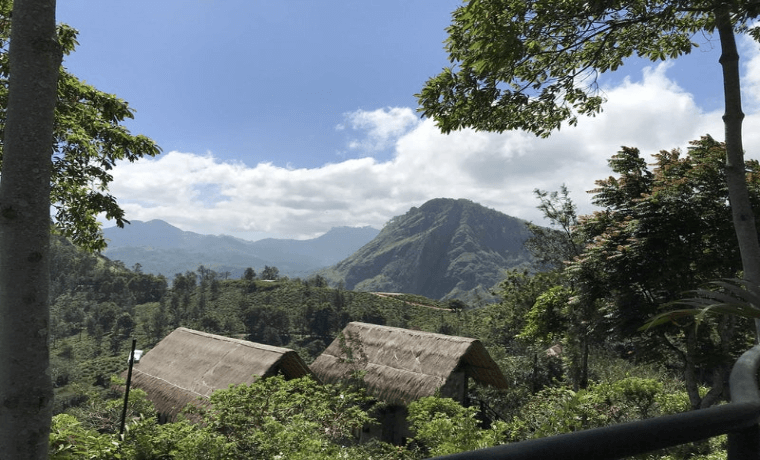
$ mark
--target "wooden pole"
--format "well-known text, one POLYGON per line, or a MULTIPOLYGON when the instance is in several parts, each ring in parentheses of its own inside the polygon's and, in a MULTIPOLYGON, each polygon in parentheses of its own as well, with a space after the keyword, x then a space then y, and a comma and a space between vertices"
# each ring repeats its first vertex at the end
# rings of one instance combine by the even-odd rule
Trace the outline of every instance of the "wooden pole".
POLYGON ((128 403, 133 366, 134 360, 134 356, 136 345, 136 339, 132 339, 131 351, 129 357, 129 363, 125 394, 123 408, 120 425, 120 429, 119 433, 122 440, 124 439, 124 435, 126 415, 128 403))

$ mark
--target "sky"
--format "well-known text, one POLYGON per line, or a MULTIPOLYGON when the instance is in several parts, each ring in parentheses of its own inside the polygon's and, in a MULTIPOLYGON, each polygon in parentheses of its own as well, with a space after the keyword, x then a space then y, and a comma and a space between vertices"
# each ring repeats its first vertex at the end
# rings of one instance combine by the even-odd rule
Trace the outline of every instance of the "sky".
MULTIPOLYGON (((443 45, 452 12, 462 2, 450 0, 385 0, 376 3, 345 0, 133 0, 126 2, 95 0, 66 0, 57 2, 57 19, 79 30, 77 51, 65 58, 64 67, 82 80, 129 102, 136 116, 125 124, 133 134, 145 134, 163 149, 161 156, 116 165, 110 189, 131 220, 162 219, 183 230, 206 234, 224 234, 254 241, 265 237, 311 239, 339 226, 370 226, 380 229, 390 219, 435 198, 464 198, 507 214, 546 226, 533 190, 557 190, 565 183, 581 215, 594 211, 588 192, 597 180, 610 176, 606 161, 623 146, 638 147, 647 158, 661 149, 683 148, 706 133, 722 141, 722 87, 718 39, 700 35, 694 38, 701 47, 688 56, 664 63, 632 60, 615 73, 602 75, 600 81, 606 101, 603 113, 541 139, 523 132, 487 133, 466 129, 443 136, 432 120, 419 118, 415 94, 449 62, 443 45)), ((760 156, 760 51, 757 44, 741 36, 745 148, 750 159, 760 156)))

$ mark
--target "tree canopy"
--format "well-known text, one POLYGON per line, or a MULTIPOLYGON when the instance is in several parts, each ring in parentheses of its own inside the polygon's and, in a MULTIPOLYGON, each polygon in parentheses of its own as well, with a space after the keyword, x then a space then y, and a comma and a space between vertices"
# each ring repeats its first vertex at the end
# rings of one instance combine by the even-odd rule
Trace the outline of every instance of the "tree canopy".
MULTIPOLYGON (((595 115, 601 110, 603 100, 598 87, 598 75, 618 69, 632 55, 656 61, 675 58, 691 52, 698 44, 694 38, 700 34, 717 34, 721 47, 720 63, 723 76, 726 179, 731 206, 730 210, 742 261, 743 275, 755 295, 760 288, 760 244, 754 214, 747 189, 742 134, 743 114, 741 100, 738 50, 735 37, 736 33, 747 33, 760 40, 760 26, 749 25, 760 13, 758 2, 711 0, 623 0, 578 2, 571 0, 470 0, 454 11, 446 46, 452 65, 428 81, 417 96, 423 116, 434 118, 444 134, 464 127, 497 132, 520 129, 545 137, 565 123, 576 124, 579 115, 595 115)), ((755 323, 756 335, 760 338, 760 322, 755 323)))
MULTIPOLYGON (((96 218, 101 214, 121 227, 129 223, 123 210, 108 191, 108 186, 113 178, 109 171, 121 160, 133 162, 144 156, 154 156, 160 153, 160 148, 148 137, 141 135, 133 135, 120 123, 133 117, 134 110, 123 100, 114 95, 103 92, 80 80, 62 67, 59 71, 53 142, 51 150, 52 164, 51 191, 51 203, 55 210, 54 221, 56 230, 84 248, 99 251, 105 248, 106 244, 96 218)), ((10 39, 10 14, 13 1, 3 0, 0 4, 0 134, 4 131, 10 69, 7 52, 10 39)), ((64 55, 72 54, 78 44, 76 30, 64 24, 59 24, 57 28, 58 38, 64 55)), ((0 168, 2 165, 2 145, 0 145, 0 168)))
MULTIPOLYGON (((680 362, 693 408, 709 406, 721 397, 731 364, 748 342, 740 332, 736 318, 711 318, 695 329, 692 317, 641 333, 637 330, 652 316, 672 308, 672 303, 684 297, 685 292, 714 279, 737 276, 743 267, 731 223, 723 157, 726 147, 708 136, 693 142, 686 156, 678 150, 662 151, 654 156, 655 162, 651 170, 636 148, 624 148, 608 161, 616 175, 597 182, 593 201, 604 209, 579 219, 575 232, 588 243, 583 253, 569 265, 568 271, 581 295, 600 304, 600 322, 596 325, 618 340, 630 341, 640 358, 680 362), (712 391, 704 397, 698 391, 697 371, 712 373, 712 391)), ((756 161, 748 161, 746 165, 751 203, 760 205, 760 167, 756 161)))
MULTIPOLYGON (((134 161, 145 155, 159 154, 159 148, 148 137, 131 135, 119 122, 132 116, 132 111, 124 101, 95 89, 72 76, 61 65, 63 56, 72 52, 76 44, 76 31, 64 25, 55 26, 55 0, 0 0, 0 166, 3 170, 0 185, 0 307, 0 348, 4 349, 0 363, 0 399, 5 410, 0 411, 0 451, 12 458, 47 458, 47 443, 53 404, 53 386, 49 371, 50 297, 50 250, 51 206, 55 208, 54 227, 84 249, 101 250, 106 246, 97 218, 101 213, 121 226, 128 222, 113 196, 108 193, 108 184, 114 178, 107 172, 120 160, 134 161)), ((122 317, 116 336, 132 328, 128 317, 122 317)))
POLYGON ((559 128, 564 121, 575 124, 579 115, 593 115, 601 110, 603 99, 597 86, 600 73, 617 70, 629 57, 636 56, 656 61, 679 57, 699 46, 694 37, 699 32, 713 33, 717 26, 718 16, 726 10, 736 31, 744 31, 748 20, 756 17, 760 8, 753 2, 647 0, 591 2, 544 0, 470 0, 453 12, 445 47, 452 65, 428 81, 417 96, 424 116, 434 118, 442 131, 446 133, 465 127, 497 132, 518 129, 544 136, 559 128))

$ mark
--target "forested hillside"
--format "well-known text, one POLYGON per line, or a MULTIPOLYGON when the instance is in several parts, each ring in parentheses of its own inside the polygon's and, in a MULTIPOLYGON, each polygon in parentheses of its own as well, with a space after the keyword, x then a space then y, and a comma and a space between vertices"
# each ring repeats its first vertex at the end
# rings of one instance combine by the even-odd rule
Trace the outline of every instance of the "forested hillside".
MULTIPOLYGON (((267 380, 216 395, 211 399, 219 410, 240 411, 241 420, 252 415, 243 408, 264 397, 277 402, 271 409, 274 436, 253 425, 214 419, 216 412, 200 413, 208 425, 195 425, 185 422, 157 426, 150 404, 139 390, 133 392, 128 418, 130 429, 127 441, 118 448, 129 459, 163 452, 170 458, 187 458, 204 454, 216 458, 255 458, 265 452, 289 452, 292 458, 351 458, 412 459, 476 448, 480 445, 514 441, 687 410, 691 404, 680 377, 678 359, 667 358, 651 364, 633 363, 629 342, 612 336, 595 338, 587 361, 588 385, 572 390, 574 354, 572 336, 564 337, 554 324, 549 341, 533 339, 530 332, 538 319, 531 311, 535 305, 546 305, 557 277, 511 272, 499 287, 500 302, 477 308, 457 300, 443 302, 412 295, 387 296, 330 287, 321 275, 308 279, 279 278, 273 267, 259 274, 249 268, 241 279, 225 279, 206 267, 173 275, 171 289, 166 278, 145 274, 102 257, 80 251, 60 238, 53 245, 55 257, 51 348, 56 391, 54 427, 50 447, 65 458, 68 453, 94 454, 94 458, 109 458, 114 452, 109 436, 117 432, 122 392, 111 384, 112 377, 124 370, 131 337, 136 338, 139 349, 147 350, 178 326, 294 349, 309 363, 332 341, 350 320, 480 338, 512 386, 499 392, 485 387, 470 388, 470 396, 499 417, 490 429, 481 428, 478 410, 437 398, 426 398, 409 406, 415 437, 409 446, 394 447, 383 443, 356 444, 349 431, 371 420, 373 410, 383 410, 354 387, 323 387, 308 381, 267 380), (346 424, 336 432, 323 428, 325 410, 346 424), (297 408, 310 422, 301 426, 299 420, 277 414, 291 413, 295 401, 302 401, 297 408), (547 345, 567 346, 567 354, 546 353, 547 345), (293 432, 308 443, 283 444, 293 432), (319 444, 321 456, 304 446, 319 444)), ((720 440, 672 450, 669 458, 679 458, 717 450, 720 440)))
POLYGON ((455 332, 459 326, 458 316, 448 311, 448 304, 416 296, 381 297, 370 293, 328 288, 325 279, 318 276, 307 280, 272 277, 277 279, 260 279, 253 269, 247 271, 248 279, 222 279, 219 273, 201 266, 196 270, 174 275, 171 290, 166 278, 129 269, 121 263, 81 251, 63 239, 56 239, 53 246, 54 255, 52 313, 52 351, 59 410, 81 399, 81 385, 107 386, 111 375, 124 369, 130 338, 136 337, 139 349, 147 350, 175 328, 181 326, 296 349, 308 363, 314 359, 337 335, 349 321, 359 321, 444 332, 455 332))
POLYGON ((491 293, 496 285, 503 280, 509 270, 531 268, 532 257, 523 245, 530 235, 528 223, 464 199, 459 200, 439 198, 427 202, 388 222, 377 237, 354 254, 329 269, 318 272, 333 283, 343 282, 348 290, 412 293, 438 299, 458 299, 473 302, 496 300, 491 293))
MULTIPOLYGON (((195 414, 207 425, 181 423, 158 427, 154 418, 138 416, 154 410, 138 393, 130 420, 134 431, 122 448, 151 454, 179 449, 197 456, 201 447, 190 439, 206 439, 219 451, 211 458, 255 458, 260 452, 289 452, 293 458, 405 458, 413 459, 537 437, 717 405, 728 399, 727 379, 732 363, 754 342, 748 318, 724 315, 695 318, 683 312, 667 317, 687 289, 735 274, 741 266, 728 219, 727 192, 721 181, 723 145, 708 137, 693 142, 688 156, 676 150, 659 152, 651 169, 635 148, 624 148, 608 161, 616 176, 598 182, 594 199, 605 211, 578 218, 567 188, 556 192, 536 191, 539 206, 554 225, 554 230, 530 225, 525 246, 541 265, 542 271, 511 270, 495 288, 500 301, 488 304, 433 300, 419 295, 363 292, 331 287, 321 274, 307 279, 280 277, 277 268, 266 266, 259 274, 250 266, 239 279, 228 279, 203 265, 167 279, 79 250, 60 237, 53 241, 51 344, 56 412, 62 412, 51 442, 67 453, 70 447, 109 453, 87 443, 96 438, 108 445, 115 428, 119 392, 110 378, 124 370, 130 337, 136 338, 139 349, 148 350, 177 326, 293 349, 308 363, 315 359, 351 320, 479 339, 512 385, 504 391, 473 385, 467 394, 484 412, 439 398, 424 398, 409 405, 413 439, 407 446, 395 447, 380 443, 359 443, 349 433, 368 422, 383 405, 364 396, 361 375, 349 376, 345 387, 320 386, 316 382, 268 380, 217 393, 211 400, 215 409, 195 414), (264 420, 276 420, 276 426, 257 425, 242 408, 263 393, 278 401, 264 420), (319 445, 325 455, 315 457, 303 444, 280 441, 295 433, 319 445), (660 312, 669 320, 656 327, 641 328, 660 312), (346 423, 325 429, 324 411, 346 423), (242 411, 233 419, 217 419, 227 410, 242 411), (486 413, 493 423, 486 429, 476 422, 486 413), (81 439, 72 445, 57 443, 56 437, 81 439), (309 420, 281 415, 300 412, 309 420), (71 424, 86 431, 66 431, 71 424), (295 398, 308 393, 314 398, 295 398)), ((408 252, 415 261, 424 260, 426 243, 418 243, 419 235, 449 235, 446 228, 455 228, 453 240, 464 239, 464 247, 474 247, 470 235, 498 244, 498 232, 488 239, 472 224, 463 230, 448 219, 453 208, 460 211, 458 222, 468 222, 468 202, 435 199, 422 213, 416 210, 388 226, 408 252)), ((718 438, 704 443, 679 447, 648 458, 717 459, 723 441, 718 438)), ((748 161, 750 199, 760 203, 760 165, 748 161)))

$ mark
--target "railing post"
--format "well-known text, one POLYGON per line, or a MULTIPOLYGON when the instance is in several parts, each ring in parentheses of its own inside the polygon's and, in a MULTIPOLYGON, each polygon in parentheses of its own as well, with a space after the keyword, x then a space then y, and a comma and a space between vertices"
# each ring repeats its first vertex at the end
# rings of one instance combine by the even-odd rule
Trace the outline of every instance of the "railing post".
POLYGON ((760 426, 756 425, 741 431, 728 434, 727 460, 753 460, 760 459, 760 426))
MULTIPOLYGON (((760 345, 756 345, 741 356, 733 366, 729 381, 732 403, 760 402, 760 392, 757 375, 760 364, 760 345)), ((740 431, 728 433, 727 460, 753 460, 760 459, 760 425, 756 424, 740 431)))

